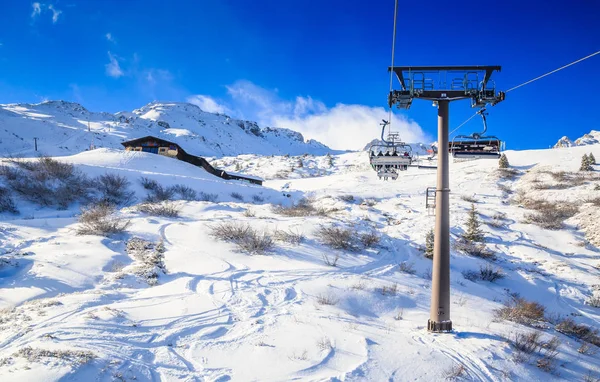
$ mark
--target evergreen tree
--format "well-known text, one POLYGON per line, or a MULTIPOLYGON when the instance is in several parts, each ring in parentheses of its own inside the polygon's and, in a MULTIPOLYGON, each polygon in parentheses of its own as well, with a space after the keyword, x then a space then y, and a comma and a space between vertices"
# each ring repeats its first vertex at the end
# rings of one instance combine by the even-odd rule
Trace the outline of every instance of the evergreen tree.
POLYGON ((499 161, 499 167, 500 169, 504 169, 509 168, 509 163, 507 158, 505 154, 503 153, 500 158, 499 161))
POLYGON ((429 259, 432 259, 434 254, 434 230, 432 229, 427 233, 426 238, 425 257, 429 259))
POLYGON ((470 243, 475 242, 484 242, 484 235, 480 227, 480 222, 478 216, 478 214, 473 203, 469 212, 469 216, 466 227, 465 232, 462 236, 464 240, 470 243))
POLYGON ((297 167, 300 168, 304 167, 303 166, 303 162, 301 158, 299 158, 297 163, 297 167))
POLYGON ((579 171, 592 171, 592 167, 591 166, 589 157, 585 154, 582 156, 581 165, 579 171))
POLYGON ((596 160, 593 154, 594 153, 590 153, 588 156, 588 161, 591 165, 595 165, 596 164, 596 160))
POLYGON ((328 152, 326 156, 327 158, 327 165, 330 167, 334 166, 333 165, 333 159, 329 153, 328 152))

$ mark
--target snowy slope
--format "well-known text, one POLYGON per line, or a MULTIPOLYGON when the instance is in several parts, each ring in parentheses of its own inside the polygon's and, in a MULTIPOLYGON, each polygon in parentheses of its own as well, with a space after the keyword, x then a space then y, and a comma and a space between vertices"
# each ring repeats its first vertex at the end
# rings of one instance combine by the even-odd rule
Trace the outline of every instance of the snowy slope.
POLYGON ((517 171, 513 180, 500 178, 496 161, 477 160, 451 163, 451 230, 453 242, 462 231, 471 203, 463 198, 475 197, 488 247, 498 258, 492 262, 451 251, 451 314, 456 332, 449 334, 430 334, 425 330, 429 314, 431 261, 423 257, 425 235, 436 219, 424 209, 425 187, 435 186, 435 171, 410 168, 394 182, 380 182, 368 165, 367 153, 347 153, 330 157, 242 156, 220 160, 264 172, 266 179, 302 158, 305 176, 267 181, 264 188, 243 185, 244 202, 229 195, 241 185, 208 178, 185 164, 147 154, 100 149, 65 158, 91 174, 117 170, 135 180, 144 174, 167 184, 183 183, 219 194, 219 202, 181 202, 184 208, 180 218, 152 217, 126 207, 119 212, 133 223, 123 237, 73 236, 77 224, 73 209, 30 219, 4 215, 0 227, 0 242, 6 264, 0 271, 0 337, 0 380, 5 381, 132 381, 376 381, 444 381, 462 364, 459 379, 477 381, 582 381, 585 377, 600 378, 600 351, 580 353, 581 341, 557 332, 551 322, 540 322, 534 327, 494 319, 494 313, 512 292, 544 305, 548 316, 562 315, 599 329, 600 311, 585 302, 599 292, 600 252, 591 242, 584 215, 600 208, 586 201, 599 196, 600 166, 586 176, 569 175, 578 170, 582 154, 591 152, 600 159, 600 145, 545 150, 506 151, 511 167, 517 171), (306 235, 299 245, 277 242, 271 254, 249 256, 230 243, 216 240, 208 234, 211 225, 240 221, 262 231, 289 230, 306 235), (167 271, 153 287, 134 282, 127 270, 138 261, 125 250, 125 242, 134 236, 165 244, 164 264, 167 271), (580 202, 580 213, 567 220, 564 228, 551 231, 523 221, 528 211, 518 200, 523 195, 560 203, 580 202), (538 355, 516 362, 516 349, 509 344, 516 334, 536 331, 546 341, 555 335, 559 340, 554 370, 550 374, 537 367, 538 355), (321 243, 315 231, 332 224, 365 232, 376 229, 382 240, 376 247, 352 251, 331 249, 321 243), (313 216, 289 217, 276 214, 271 205, 289 201, 280 191, 290 192, 294 201, 303 194, 328 213, 313 216), (462 273, 477 270, 485 263, 503 271, 506 277, 493 283, 467 280, 462 273), (251 196, 263 190, 264 202, 250 204, 251 196), (337 267, 325 265, 324 258, 339 255, 337 267), (555 178, 581 180, 563 186, 555 178), (505 214, 501 225, 490 225, 499 214, 505 214), (39 352, 58 349, 66 352, 39 352))
POLYGON ((235 155, 250 153, 265 155, 286 154, 297 155, 307 153, 322 155, 333 150, 314 140, 306 141, 301 134, 284 128, 261 128, 254 122, 233 119, 225 115, 208 113, 194 105, 185 103, 166 103, 154 102, 132 112, 120 112, 115 114, 90 112, 79 104, 61 101, 50 101, 37 104, 16 104, 0 105, 0 155, 34 155, 34 138, 37 138, 39 152, 54 156, 71 155, 93 147, 122 148, 120 142, 144 136, 152 135, 178 143, 186 150, 195 155, 212 156, 235 155))

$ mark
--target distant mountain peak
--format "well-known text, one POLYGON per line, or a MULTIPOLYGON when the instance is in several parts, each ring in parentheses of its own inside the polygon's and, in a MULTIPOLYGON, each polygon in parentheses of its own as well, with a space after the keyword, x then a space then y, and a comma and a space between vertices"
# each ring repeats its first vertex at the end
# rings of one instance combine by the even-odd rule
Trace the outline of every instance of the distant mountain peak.
POLYGON ((590 133, 585 134, 581 137, 575 140, 576 141, 572 141, 566 136, 564 136, 558 140, 558 141, 554 146, 554 148, 580 146, 600 144, 600 131, 595 130, 591 130, 590 133))

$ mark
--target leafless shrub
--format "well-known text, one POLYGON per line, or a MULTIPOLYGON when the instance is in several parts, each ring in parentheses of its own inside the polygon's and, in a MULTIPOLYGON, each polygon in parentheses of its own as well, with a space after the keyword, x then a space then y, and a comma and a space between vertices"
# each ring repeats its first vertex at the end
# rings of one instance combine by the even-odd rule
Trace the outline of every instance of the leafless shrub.
POLYGON ((597 330, 585 325, 576 323, 570 318, 566 318, 557 324, 555 327, 556 330, 568 336, 574 337, 585 341, 600 347, 600 337, 597 330))
POLYGON ((8 212, 14 214, 18 213, 18 210, 13 200, 11 195, 10 190, 2 187, 0 187, 0 213, 4 212, 8 212))
POLYGON ((474 282, 478 281, 479 279, 479 273, 476 271, 470 270, 466 270, 462 272, 463 277, 468 280, 474 282))
POLYGON ((534 224, 547 229, 562 229, 565 220, 577 214, 579 209, 576 204, 567 202, 555 203, 551 203, 543 201, 537 201, 532 205, 537 212, 528 214, 525 215, 525 223, 534 224))
POLYGON ((335 296, 331 294, 319 294, 317 297, 317 302, 321 305, 336 305, 339 301, 339 299, 335 296))
POLYGON ((578 353, 586 355, 592 355, 596 354, 596 351, 592 349, 589 343, 585 341, 583 341, 578 349, 577 348, 578 353))
POLYGON ((429 267, 423 272, 422 277, 427 280, 432 280, 432 269, 433 268, 429 267))
POLYGON ((273 211, 278 214, 290 217, 298 217, 313 216, 318 215, 317 210, 313 205, 311 201, 305 198, 302 198, 296 203, 288 207, 283 206, 279 205, 274 207, 273 211))
POLYGON ((594 377, 594 376, 590 370, 583 378, 582 382, 600 382, 600 378, 598 378, 594 377))
POLYGON ((481 258, 488 260, 494 260, 496 257, 494 253, 486 247, 485 243, 471 243, 460 240, 455 241, 453 246, 455 250, 465 253, 469 255, 481 258))
POLYGON ((152 203, 165 201, 173 199, 175 192, 174 187, 164 187, 158 183, 152 187, 154 188, 149 189, 145 201, 152 203))
POLYGON ((264 202, 265 198, 261 196, 256 194, 252 196, 252 198, 253 202, 257 203, 261 203, 264 202))
POLYGON ((512 168, 507 168, 503 169, 498 169, 497 172, 498 176, 500 179, 509 180, 513 180, 519 173, 520 172, 516 169, 512 168))
POLYGON ((263 255, 273 250, 274 243, 270 235, 266 232, 259 233, 253 230, 251 230, 248 235, 241 240, 236 243, 239 247, 241 249, 249 254, 254 255, 263 255))
POLYGON ((350 251, 355 251, 357 248, 354 236, 355 232, 348 228, 344 228, 332 226, 326 227, 327 226, 322 226, 316 231, 315 235, 320 239, 321 243, 332 248, 350 251))
POLYGON ((462 364, 456 364, 458 365, 454 365, 450 368, 444 371, 443 371, 442 375, 445 380, 456 380, 462 378, 464 375, 466 370, 464 365, 462 364))
POLYGON ((361 233, 358 238, 365 248, 370 248, 375 246, 380 243, 381 238, 379 234, 375 231, 373 229, 373 231, 361 233))
POLYGON ((517 323, 530 325, 541 321, 544 319, 545 307, 537 302, 528 301, 525 299, 514 294, 509 300, 505 302, 505 306, 494 311, 495 318, 499 320, 505 320, 512 321, 517 323))
POLYGON ((483 281, 486 281, 493 282, 500 279, 504 278, 505 276, 501 269, 494 269, 490 264, 480 267, 479 275, 479 279, 483 281))
POLYGON ((250 254, 264 254, 272 250, 274 246, 271 236, 266 232, 260 233, 247 224, 232 222, 218 224, 210 228, 212 236, 218 239, 235 243, 241 250, 250 254))
POLYGON ((77 350, 53 350, 34 348, 28 346, 18 350, 17 352, 12 355, 15 357, 21 357, 26 359, 30 362, 39 362, 43 358, 56 358, 70 363, 71 364, 85 364, 96 358, 95 354, 89 351, 77 350))
POLYGON ((63 180, 67 180, 75 175, 75 169, 73 165, 68 163, 58 161, 50 157, 43 156, 38 159, 38 165, 34 166, 32 171, 41 173, 45 173, 45 177, 46 176, 53 179, 63 180))
POLYGON ((416 273, 416 270, 414 269, 414 265, 412 262, 408 262, 404 261, 400 263, 399 262, 399 266, 398 270, 403 273, 411 274, 412 275, 416 273))
POLYGON ((526 354, 532 354, 536 352, 540 349, 541 345, 541 333, 537 331, 526 333, 516 333, 512 342, 513 346, 519 351, 526 354))
POLYGON ((140 180, 140 182, 143 188, 147 190, 152 190, 156 189, 159 185, 159 184, 156 180, 145 177, 141 177, 140 180))
POLYGON ((399 321, 403 319, 403 309, 400 309, 396 315, 394 317, 395 320, 399 321))
POLYGON ((336 267, 340 256, 339 255, 338 253, 332 254, 331 256, 325 253, 323 255, 323 261, 324 261, 326 265, 334 267, 336 267))
POLYGON ((543 357, 537 361, 537 367, 544 371, 552 373, 555 372, 556 366, 555 360, 558 353, 558 346, 560 345, 560 341, 557 337, 553 337, 548 341, 541 343, 541 352, 543 357))
POLYGON ((303 234, 299 232, 294 232, 291 230, 286 231, 282 230, 277 230, 272 234, 275 240, 287 243, 294 245, 298 245, 303 242, 305 238, 303 234))
POLYGON ((600 308, 600 294, 596 295, 594 295, 589 298, 586 302, 586 304, 596 308, 600 308))
POLYGON ((178 217, 181 209, 181 207, 175 203, 170 201, 164 201, 162 202, 149 202, 143 203, 137 206, 137 210, 144 213, 154 216, 173 217, 178 217))
POLYGON ((220 240, 227 241, 235 242, 242 239, 248 235, 251 229, 250 225, 233 222, 225 222, 216 225, 210 228, 212 236, 220 240))
POLYGON ((504 227, 506 223, 507 217, 506 213, 504 213, 498 212, 492 216, 492 221, 486 223, 491 226, 496 228, 500 228, 504 227))
POLYGON ((342 195, 338 197, 343 201, 349 203, 351 203, 355 201, 355 199, 353 195, 342 195))
POLYGON ((82 235, 94 234, 106 236, 123 232, 132 223, 128 220, 126 220, 115 215, 115 209, 113 206, 106 204, 95 204, 82 209, 79 219, 80 226, 77 230, 77 234, 82 235))
POLYGON ((594 190, 599 191, 600 189, 600 184, 596 184, 594 187, 594 190))
POLYGON ((394 284, 387 286, 382 286, 379 290, 381 294, 385 296, 387 295, 391 296, 395 296, 398 292, 398 286, 395 282, 394 284))
POLYGON ((256 216, 256 212, 255 214, 254 210, 247 208, 249 209, 246 209, 243 213, 244 216, 247 217, 254 217, 256 216))
POLYGON ((189 201, 193 201, 197 200, 197 193, 195 190, 188 186, 180 184, 178 184, 171 187, 174 193, 178 194, 180 199, 183 200, 189 201))
POLYGON ((244 200, 243 195, 237 192, 233 192, 229 195, 234 199, 239 201, 243 201, 244 200))
POLYGON ((594 205, 595 206, 600 207, 600 197, 596 196, 597 197, 588 198, 583 202, 588 203, 590 203, 594 205))
POLYGON ((461 198, 461 200, 471 203, 478 203, 478 201, 475 197, 467 195, 462 195, 461 198))
POLYGON ((100 197, 99 202, 118 205, 122 205, 130 203, 133 200, 134 192, 129 190, 130 182, 126 177, 110 173, 101 175, 96 178, 94 182, 96 187, 100 193, 100 197))
POLYGON ((327 337, 323 337, 317 341, 317 347, 322 351, 328 351, 332 349, 334 347, 333 346, 330 339, 327 337))
POLYGON ((218 194, 210 193, 206 193, 201 191, 199 194, 198 200, 208 202, 216 203, 218 199, 218 194))

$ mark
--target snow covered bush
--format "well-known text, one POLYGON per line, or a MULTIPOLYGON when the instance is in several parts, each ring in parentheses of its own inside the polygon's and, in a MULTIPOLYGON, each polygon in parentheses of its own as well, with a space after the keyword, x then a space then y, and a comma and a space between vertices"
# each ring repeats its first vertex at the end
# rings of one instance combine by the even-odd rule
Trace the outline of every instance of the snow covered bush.
POLYGON ((509 168, 509 164, 508 160, 506 156, 507 155, 503 153, 500 158, 499 161, 499 167, 500 169, 504 169, 509 168))
POLYGON ((127 241, 126 246, 127 254, 134 258, 135 262, 131 267, 124 268, 122 272, 130 272, 142 279, 151 286, 157 285, 159 274, 166 274, 166 268, 164 262, 164 256, 165 248, 163 242, 154 243, 137 237, 134 237, 127 241))
POLYGON ((322 216, 326 216, 330 211, 326 210, 322 208, 316 208, 311 200, 305 198, 301 198, 298 202, 287 207, 280 205, 273 207, 273 212, 282 215, 290 217, 322 216))
POLYGON ((331 294, 321 294, 317 296, 317 302, 321 305, 336 305, 339 301, 339 299, 335 296, 331 294))
POLYGON ((85 364, 96 358, 95 354, 89 351, 81 350, 51 350, 47 349, 33 348, 31 346, 27 346, 20 349, 15 353, 14 352, 13 357, 22 357, 26 359, 30 362, 41 362, 43 358, 55 358, 63 360, 70 364, 85 364))
POLYGON ((513 180, 519 173, 519 171, 513 168, 501 168, 500 170, 499 168, 497 174, 500 179, 509 180, 513 180))
POLYGON ((461 200, 471 203, 477 203, 478 201, 475 197, 467 195, 462 195, 461 198, 461 200))
POLYGON ((144 213, 154 216, 173 217, 178 217, 181 209, 181 207, 175 203, 171 201, 164 201, 162 202, 157 202, 151 203, 149 202, 143 203, 137 206, 137 210, 144 213))
POLYGON ((93 205, 83 208, 79 220, 80 225, 77 230, 77 234, 82 235, 101 235, 105 236, 118 233, 124 232, 131 223, 131 222, 115 215, 115 207, 111 205, 102 203, 93 205))
POLYGON ((218 199, 218 194, 211 193, 207 193, 202 191, 200 192, 199 193, 198 200, 208 202, 216 203, 218 199))
POLYGON ((145 202, 158 202, 170 200, 174 198, 175 190, 171 187, 164 187, 157 183, 150 189, 148 189, 148 193, 145 202))

